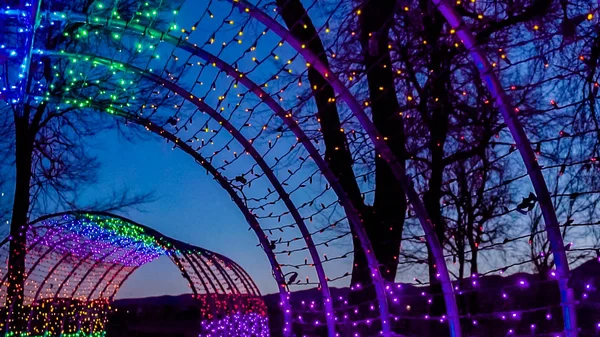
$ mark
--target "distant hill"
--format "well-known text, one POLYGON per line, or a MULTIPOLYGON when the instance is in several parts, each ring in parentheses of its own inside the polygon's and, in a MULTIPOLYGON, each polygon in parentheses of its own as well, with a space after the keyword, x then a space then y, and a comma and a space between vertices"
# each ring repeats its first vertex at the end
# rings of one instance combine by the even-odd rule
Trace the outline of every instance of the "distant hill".
POLYGON ((140 298, 132 298, 118 299, 114 301, 114 306, 119 307, 130 306, 134 305, 147 306, 147 305, 164 306, 168 305, 173 306, 178 306, 185 307, 189 306, 194 305, 195 301, 191 294, 183 294, 179 295, 167 295, 150 297, 140 298))
MULTIPOLYGON (((530 334, 531 324, 536 324, 536 333, 540 333, 560 330, 562 323, 562 315, 559 307, 560 299, 555 280, 543 280, 537 275, 518 273, 506 276, 492 275, 463 281, 457 293, 457 300, 462 311, 461 315, 474 314, 481 317, 477 326, 473 326, 472 319, 462 323, 465 330, 465 336, 475 335, 479 336, 504 337, 510 328, 522 334, 530 334), (512 312, 519 312, 518 320, 503 320, 499 312, 512 312)), ((596 324, 600 321, 600 292, 595 291, 600 285, 600 263, 594 259, 584 263, 572 270, 571 286, 580 302, 578 308, 578 322, 583 335, 597 336, 596 324)), ((403 284, 390 298, 391 313, 401 318, 395 324, 398 329, 410 336, 428 336, 426 325, 438 323, 435 321, 423 325, 422 317, 429 312, 428 296, 422 296, 423 292, 427 293, 428 287, 403 284)), ((177 308, 186 308, 194 306, 194 300, 190 293, 176 296, 160 296, 154 297, 116 300, 113 305, 118 308, 122 307, 139 306, 143 307, 154 306, 177 308)), ((306 311, 314 300, 316 312, 309 318, 324 321, 320 314, 321 293, 317 288, 293 292, 291 298, 292 307, 297 311, 306 311)), ((279 302, 279 293, 263 295, 268 311, 272 337, 281 336, 281 326, 282 318, 279 302)), ((330 288, 332 296, 338 303, 339 298, 348 299, 349 288, 330 288)), ((323 334, 323 330, 316 329, 311 333, 318 336, 323 334)), ((344 305, 337 303, 336 308, 344 305)))

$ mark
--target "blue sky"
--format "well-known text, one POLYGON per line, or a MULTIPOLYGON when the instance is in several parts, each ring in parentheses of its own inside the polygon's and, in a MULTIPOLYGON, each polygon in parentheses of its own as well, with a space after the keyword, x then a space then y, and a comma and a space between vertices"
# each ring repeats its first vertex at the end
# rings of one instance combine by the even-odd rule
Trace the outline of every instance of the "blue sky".
MULTIPOLYGON (((119 190, 142 193, 153 192, 157 200, 142 206, 142 211, 128 211, 120 214, 174 238, 221 253, 237 262, 251 275, 263 293, 278 291, 270 267, 254 233, 248 230, 248 223, 226 193, 192 158, 157 137, 150 136, 136 142, 131 142, 119 136, 116 131, 106 131, 93 139, 88 150, 100 163, 98 182, 81 190, 80 204, 102 199, 119 190)), ((216 34, 217 43, 207 46, 208 50, 245 71, 255 70, 248 74, 256 83, 276 84, 264 90, 273 94, 278 93, 278 85, 292 78, 292 87, 296 86, 295 77, 306 68, 301 56, 292 64, 285 64, 296 56, 289 46, 276 47, 280 39, 271 32, 262 35, 263 26, 254 21, 247 26, 236 9, 230 17, 231 4, 210 2, 212 11, 215 15, 214 22, 206 18, 191 37, 190 42, 202 45, 225 19, 235 18, 236 25, 228 25, 216 34), (295 73, 277 82, 270 78, 284 66, 295 73), (221 43, 240 37, 239 29, 244 29, 243 43, 233 43, 222 49, 221 43), (258 49, 248 55, 244 53, 259 36, 258 49), (263 61, 257 67, 251 59, 252 55, 263 61)), ((281 122, 270 121, 273 113, 263 105, 258 106, 259 99, 250 94, 238 99, 235 93, 246 92, 244 87, 232 91, 222 105, 227 110, 222 114, 236 113, 232 121, 246 137, 257 137, 254 145, 261 154, 266 152, 271 141, 277 145, 266 157, 267 166, 279 162, 277 156, 284 156, 295 142, 295 137, 283 137, 276 141, 277 132, 273 131, 281 122), (240 127, 247 115, 243 110, 233 108, 239 101, 244 108, 255 108, 251 127, 240 127), (256 136, 261 127, 268 123, 271 130, 256 136)), ((168 259, 161 259, 139 269, 123 287, 117 297, 137 297, 190 292, 189 288, 179 272, 168 259)), ((322 194, 326 181, 316 173, 314 182, 294 193, 292 197, 297 206, 307 203, 317 195, 321 198, 314 204, 301 210, 302 216, 314 214, 315 221, 309 224, 311 232, 336 222, 343 214, 340 207, 335 206, 316 214, 321 204, 337 204, 337 198, 330 189, 322 194)), ((202 79, 207 85, 195 85, 200 67, 188 67, 179 84, 186 86, 198 97, 206 96, 205 102, 217 107, 218 96, 228 91, 232 80, 211 66, 202 67, 202 79), (216 83, 217 90, 211 90, 210 82, 216 83)), ((300 173, 288 174, 288 168, 295 169, 308 155, 300 147, 277 166, 275 174, 280 180, 289 182, 287 187, 289 193, 316 169, 310 161, 304 164, 300 173)), ((179 27, 191 28, 208 4, 188 1, 178 16, 178 28, 172 35, 180 34, 179 27)), ((261 198, 268 194, 270 202, 278 198, 274 194, 266 192, 272 187, 263 178, 256 181, 251 189, 244 190, 250 197, 261 198)), ((231 178, 244 173, 255 164, 249 156, 243 156, 233 165, 227 167, 226 175, 231 178)), ((348 272, 352 257, 326 264, 326 275, 334 278, 348 272)), ((319 247, 319 254, 334 257, 347 253, 351 248, 348 240, 338 246, 319 247)), ((297 238, 288 249, 302 247, 303 242, 295 229, 282 234, 276 231, 270 239, 297 238)), ((300 264, 309 256, 305 250, 288 257, 283 254, 278 258, 281 263, 300 264)), ((244 148, 232 143, 231 148, 214 157, 215 162, 233 158, 232 152, 243 153, 244 148)), ((155 69, 161 69, 163 60, 169 59, 170 47, 164 44, 157 48, 161 57, 152 64, 155 69)), ((282 220, 266 219, 260 222, 265 227, 275 227, 292 222, 289 215, 283 215, 282 220)), ((222 132, 214 138, 216 145, 205 149, 208 153, 225 145, 229 138, 227 132, 222 132)), ((285 93, 284 109, 291 109, 297 104, 294 88, 285 93)), ((279 214, 287 212, 277 200, 262 213, 279 214)), ((308 266, 299 269, 301 279, 308 277, 315 281, 313 268, 308 266)), ((341 233, 332 231, 314 236, 317 243, 341 233)), ((188 103, 178 116, 195 113, 188 103)), ((201 124, 208 118, 199 114, 194 117, 195 125, 201 124)), ((173 114, 168 107, 160 112, 165 116, 173 114)), ((347 278, 335 283, 340 286, 349 283, 347 278)), ((219 125, 210 121, 210 128, 219 129, 219 125)), ((210 140, 212 132, 199 135, 210 140)), ((78 71, 86 72, 86 66, 79 66, 78 71)), ((185 55, 177 51, 177 55, 184 59, 185 55)), ((178 134, 183 138, 185 131, 178 134)), ((110 49, 102 51, 112 53, 110 49)))
MULTIPOLYGON (((154 137, 143 141, 131 142, 121 137, 113 130, 100 135, 95 141, 94 153, 102 165, 99 174, 99 185, 86 193, 87 199, 109 194, 114 190, 127 189, 141 193, 153 192, 157 200, 142 207, 142 211, 129 211, 122 214, 135 221, 151 227, 171 237, 224 254, 239 263, 253 278, 263 293, 276 292, 276 285, 271 276, 270 267, 262 249, 256 246, 258 241, 253 232, 247 230, 246 221, 227 195, 199 165, 181 151, 173 150, 171 145, 154 137)), ((156 261, 139 269, 124 285, 118 295, 120 297, 135 297, 162 294, 177 294, 189 292, 188 286, 175 266, 167 258, 156 261)))

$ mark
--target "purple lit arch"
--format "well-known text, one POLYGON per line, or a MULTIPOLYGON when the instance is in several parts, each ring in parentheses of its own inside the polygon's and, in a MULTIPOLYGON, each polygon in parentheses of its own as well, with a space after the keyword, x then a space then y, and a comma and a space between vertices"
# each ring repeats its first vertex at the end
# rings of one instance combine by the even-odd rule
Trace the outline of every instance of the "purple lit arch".
MULTIPOLYGON (((100 321, 99 326, 103 326, 109 309, 106 305, 110 304, 121 286, 135 270, 161 256, 168 256, 177 267, 190 286, 194 297, 212 307, 212 312, 221 316, 251 314, 261 315, 266 323, 266 309, 255 283, 241 267, 223 255, 167 237, 154 230, 122 217, 103 212, 72 211, 48 215, 37 219, 30 224, 27 236, 28 245, 27 274, 25 286, 25 305, 29 308, 27 332, 33 335, 49 332, 39 330, 52 325, 54 333, 90 333, 97 332, 95 327, 85 328, 80 325, 87 311, 99 305, 99 311, 94 311, 100 321), (76 307, 75 317, 57 316, 47 310, 48 306, 59 308, 76 307), (240 307, 219 307, 218 301, 234 303, 240 307), (212 289, 204 286, 207 281, 214 285, 212 289), (184 258, 188 263, 181 263, 184 258), (73 322, 77 324, 76 332, 73 322)), ((7 256, 7 239, 0 246, 0 255, 4 260, 7 256)), ((1 266, 2 272, 6 272, 6 266, 1 266)), ((7 291, 0 288, 4 297, 7 291)), ((203 318, 210 320, 210 316, 203 318)))
MULTIPOLYGON (((157 39, 203 60, 245 87, 282 121, 308 153, 335 193, 366 254, 377 296, 379 314, 382 325, 382 336, 392 336, 385 285, 379 271, 379 266, 357 212, 306 131, 301 128, 291 113, 260 85, 231 62, 225 61, 220 55, 172 34, 139 24, 117 18, 66 12, 45 12, 44 17, 51 22, 67 22, 140 36, 144 39, 157 39)), ((228 0, 231 4, 275 33, 298 53, 328 81, 365 130, 377 151, 388 164, 404 191, 418 218, 435 261, 445 301, 450 332, 453 337, 461 337, 460 319, 453 286, 440 244, 429 216, 404 167, 390 150, 357 100, 335 74, 274 18, 245 0, 228 0)), ((543 176, 528 138, 513 111, 513 107, 485 55, 477 46, 471 33, 451 6, 440 0, 433 0, 471 54, 483 80, 494 98, 516 143, 539 200, 556 265, 564 320, 565 337, 577 337, 577 330, 574 294, 567 284, 570 272, 556 214, 543 176)), ((57 58, 66 57, 107 67, 117 66, 118 71, 130 72, 175 94, 207 115, 229 133, 233 140, 243 148, 261 170, 297 226, 311 258, 316 272, 323 302, 329 337, 337 336, 334 307, 327 276, 317 247, 299 207, 292 199, 284 181, 280 178, 254 145, 254 140, 244 135, 242 127, 236 127, 211 104, 162 73, 154 72, 101 55, 63 52, 55 50, 35 50, 29 53, 57 58)), ((107 111, 136 124, 173 143, 196 160, 230 196, 256 235, 269 260, 277 284, 284 315, 284 336, 291 336, 293 320, 289 286, 268 236, 253 211, 232 181, 219 172, 219 168, 174 132, 168 131, 164 120, 142 117, 116 108, 107 111)), ((184 253, 172 259, 181 270, 186 270, 193 294, 205 291, 241 293, 242 289, 247 292, 257 292, 257 288, 238 265, 232 267, 233 275, 226 274, 221 268, 207 269, 206 261, 197 261, 195 257, 184 253), (215 272, 225 275, 222 283, 214 284, 215 272), (233 282, 232 275, 243 280, 238 286, 233 282), (194 274, 201 282, 197 284, 192 281, 194 274)), ((88 297, 88 301, 97 290, 101 296, 112 298, 120 286, 136 268, 110 269, 102 274, 88 297)), ((80 97, 41 97, 59 104, 67 104, 64 100, 76 100, 80 97)), ((83 108, 103 110, 88 101, 83 108)), ((45 279, 34 296, 35 301, 46 283, 45 279)), ((67 278, 71 278, 83 264, 78 264, 67 278)), ((82 285, 83 279, 73 289, 73 296, 82 285)), ((213 254, 208 261, 213 262, 222 259, 213 254)), ((26 44, 31 50, 33 43, 32 37, 26 44)), ((62 292, 62 284, 55 296, 62 292)), ((59 267, 62 259, 53 268, 59 267)))

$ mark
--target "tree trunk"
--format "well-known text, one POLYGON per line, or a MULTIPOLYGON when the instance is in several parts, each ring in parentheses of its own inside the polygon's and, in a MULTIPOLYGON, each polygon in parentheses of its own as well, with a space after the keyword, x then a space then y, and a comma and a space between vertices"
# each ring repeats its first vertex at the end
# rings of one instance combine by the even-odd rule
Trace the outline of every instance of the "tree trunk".
MULTIPOLYGON (((342 128, 336 104, 330 100, 335 97, 335 91, 321 75, 313 68, 308 68, 308 77, 317 108, 317 113, 325 146, 325 158, 330 168, 337 178, 356 209, 358 210, 363 221, 367 221, 371 218, 368 214, 372 211, 364 204, 352 167, 353 163, 351 155, 346 143, 345 133, 339 132, 342 128)), ((277 0, 278 9, 288 28, 295 37, 301 41, 306 43, 306 47, 316 54, 325 65, 329 65, 324 46, 310 18, 299 0, 277 0)), ((366 259, 364 253, 356 235, 353 234, 354 250, 354 265, 357 269, 368 271, 366 259)), ((360 282, 355 280, 353 274, 353 283, 360 282)), ((366 281, 370 280, 370 273, 366 281)), ((359 281, 365 281, 361 277, 359 281)))
MULTIPOLYGON (((388 46, 389 42, 389 27, 393 19, 396 0, 368 0, 363 3, 359 17, 360 25, 360 38, 366 71, 373 122, 380 133, 387 141, 388 146, 398 159, 401 165, 404 165, 405 146, 404 122, 396 95, 393 70, 388 46)), ((398 264, 398 258, 407 204, 404 192, 387 164, 383 159, 376 155, 376 185, 373 211, 374 215, 374 222, 365 224, 376 256, 381 266, 381 275, 389 282, 394 282, 398 264)))
MULTIPOLYGON (((420 97, 419 107, 421 115, 430 115, 428 122, 428 128, 430 133, 429 146, 429 151, 431 159, 430 174, 427 191, 424 196, 424 205, 435 228, 436 235, 443 249, 446 241, 446 225, 442 216, 441 205, 443 178, 445 168, 444 157, 444 147, 448 131, 448 119, 451 114, 452 105, 449 101, 448 90, 450 78, 448 51, 439 40, 443 26, 442 25, 443 20, 436 11, 424 16, 425 38, 428 43, 430 56, 428 69, 432 69, 424 97, 420 97)), ((437 271, 434 259, 428 247, 428 254, 430 289, 433 300, 431 307, 431 315, 438 317, 445 314, 445 305, 441 285, 437 279, 437 271)), ((431 325, 432 336, 447 335, 447 327, 435 324, 431 325)), ((428 2, 423 0, 419 3, 424 12, 431 11, 428 2)))
POLYGON ((10 232, 11 239, 10 243, 8 280, 9 282, 5 308, 8 310, 6 328, 7 331, 19 333, 24 331, 25 325, 25 314, 23 308, 24 292, 26 246, 26 238, 30 200, 30 186, 32 163, 33 140, 30 134, 28 113, 26 113, 22 116, 15 115, 15 125, 16 147, 15 151, 16 171, 16 182, 10 232))
MULTIPOLYGON (((343 132, 336 104, 330 99, 335 98, 335 91, 321 75, 318 71, 311 67, 308 71, 308 78, 318 111, 317 114, 325 147, 325 159, 329 167, 340 183, 355 208, 359 213, 375 252, 377 255, 377 248, 369 230, 369 225, 373 220, 372 208, 364 203, 353 169, 353 160, 346 142, 346 136, 343 132)), ((323 64, 328 66, 329 62, 322 42, 312 22, 300 0, 276 0, 279 12, 293 36, 303 42, 309 50, 319 57, 323 64)), ((360 285, 361 291, 351 293, 350 300, 351 304, 368 303, 367 300, 376 298, 374 290, 369 286, 371 278, 365 254, 356 233, 352 232, 354 253, 353 270, 351 278, 351 285, 360 285), (355 297, 356 293, 360 294, 360 298, 355 297)), ((361 313, 370 308, 360 307, 361 313)))
MULTIPOLYGON (((336 105, 330 100, 336 96, 334 90, 316 70, 308 68, 308 77, 317 106, 319 121, 325 145, 325 158, 334 173, 360 215, 376 256, 381 265, 381 273, 386 280, 393 282, 396 274, 406 203, 404 193, 385 162, 377 157, 376 162, 376 177, 375 202, 373 207, 365 205, 352 168, 353 162, 341 125, 336 105)), ((404 155, 404 128, 396 95, 390 57, 388 49, 388 26, 391 22, 395 5, 395 1, 387 0, 383 2, 375 1, 366 1, 362 10, 364 15, 361 19, 361 41, 365 55, 364 59, 369 89, 374 124, 383 136, 388 138, 388 144, 396 156, 403 161, 404 155), (379 33, 375 35, 377 46, 373 53, 368 54, 370 41, 368 34, 374 31, 379 33)), ((307 48, 317 55, 325 65, 329 64, 324 46, 313 24, 299 0, 277 0, 278 9, 288 28, 296 38, 305 43, 307 48)), ((371 285, 371 276, 365 256, 357 237, 353 234, 354 258, 351 285, 360 285, 360 290, 351 292, 350 300, 352 304, 367 304, 376 297, 371 285)))

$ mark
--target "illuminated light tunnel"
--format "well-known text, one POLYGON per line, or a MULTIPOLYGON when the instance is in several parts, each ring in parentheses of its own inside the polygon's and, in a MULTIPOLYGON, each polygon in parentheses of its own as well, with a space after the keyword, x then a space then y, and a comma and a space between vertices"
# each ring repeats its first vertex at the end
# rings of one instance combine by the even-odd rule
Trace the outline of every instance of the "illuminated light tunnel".
MULTIPOLYGON (((364 230, 359 212, 324 159, 327 151, 316 135, 314 116, 296 113, 318 93, 298 94, 293 88, 303 87, 308 69, 315 69, 335 91, 330 100, 344 106, 344 119, 355 123, 340 132, 357 135, 360 145, 376 151, 386 161, 403 189, 422 230, 421 242, 427 243, 436 266, 447 315, 425 318, 446 325, 452 337, 461 337, 461 324, 471 324, 471 319, 461 319, 446 257, 413 183, 371 121, 353 84, 362 80, 334 71, 283 26, 278 11, 269 4, 237 0, 204 2, 193 9, 197 16, 181 16, 182 1, 89 1, 84 11, 80 1, 38 1, 13 1, 1 9, 3 36, 2 57, 8 70, 2 77, 8 85, 1 93, 7 103, 18 108, 26 100, 64 110, 74 108, 91 113, 105 112, 133 129, 144 129, 188 154, 226 191, 255 234, 268 259, 278 288, 283 317, 283 335, 290 336, 295 330, 309 333, 325 327, 327 336, 333 337, 346 328, 338 309, 344 305, 345 299, 332 296, 330 288, 349 278, 349 271, 331 267, 331 261, 350 261, 352 253, 331 249, 330 242, 353 239, 366 253, 367 266, 376 296, 363 305, 365 318, 353 323, 362 327, 378 320, 383 336, 393 336, 402 328, 394 327, 389 310, 389 285, 382 280, 379 264, 364 230), (292 310, 293 291, 314 286, 320 290, 319 320, 304 320, 292 310), (32 65, 50 64, 64 70, 54 76, 44 76, 41 67, 32 65), (52 91, 56 82, 70 90, 52 91), (27 87, 23 79, 30 76, 35 84, 27 87), (44 43, 47 37, 56 38, 54 44, 44 43)), ((546 224, 545 228, 556 265, 556 275, 560 296, 562 336, 577 336, 573 290, 568 283, 569 262, 549 192, 527 136, 515 116, 514 109, 485 55, 475 43, 468 24, 462 22, 448 1, 432 0, 471 55, 489 92, 503 115, 533 183, 546 224)), ((195 279, 202 271, 184 256, 174 256, 175 263, 185 270, 194 294, 204 294, 211 290, 231 290, 228 283, 198 284, 195 279)), ((126 273, 113 270, 106 275, 118 280, 92 293, 98 296, 113 293, 126 273)), ((331 31, 326 19, 317 24, 318 33, 331 31)), ((366 199, 372 198, 372 191, 361 190, 366 199)), ((373 172, 364 173, 365 181, 373 172)))
MULTIPOLYGON (((105 335, 105 327, 113 299, 121 286, 138 268, 162 256, 168 256, 188 282, 200 312, 199 336, 213 336, 213 331, 220 331, 219 336, 268 336, 266 308, 256 284, 240 266, 226 257, 214 252, 169 238, 152 229, 119 216, 106 213, 80 212, 69 212, 42 217, 30 225, 27 236, 28 251, 26 261, 25 304, 27 315, 27 333, 31 336, 99 336, 105 335)), ((0 295, 3 302, 6 298, 6 264, 2 264, 2 285, 0 295)), ((0 258, 6 263, 8 255, 8 240, 3 240, 0 249, 0 258)))

